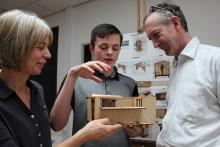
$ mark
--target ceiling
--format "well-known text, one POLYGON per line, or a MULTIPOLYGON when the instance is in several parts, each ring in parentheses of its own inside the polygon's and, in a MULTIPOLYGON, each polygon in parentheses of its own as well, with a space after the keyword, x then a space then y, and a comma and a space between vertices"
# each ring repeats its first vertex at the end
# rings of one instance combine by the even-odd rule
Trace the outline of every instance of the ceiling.
POLYGON ((27 11, 31 11, 36 13, 41 17, 45 17, 59 12, 63 10, 68 7, 80 5, 88 2, 93 0, 0 0, 0 13, 1 13, 8 10, 15 9, 22 9, 27 11))

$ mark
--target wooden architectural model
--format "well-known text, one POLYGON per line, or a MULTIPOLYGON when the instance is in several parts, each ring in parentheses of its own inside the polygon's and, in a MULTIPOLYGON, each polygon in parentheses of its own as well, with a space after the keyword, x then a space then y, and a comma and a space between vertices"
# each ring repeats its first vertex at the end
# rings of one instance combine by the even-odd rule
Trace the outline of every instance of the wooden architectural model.
POLYGON ((156 123, 156 98, 153 96, 149 94, 150 95, 141 95, 137 97, 124 97, 120 96, 104 95, 92 95, 91 97, 87 97, 87 117, 88 121, 101 118, 109 118, 112 123, 119 123, 141 125, 147 125, 156 123))
POLYGON ((146 95, 150 94, 150 90, 148 89, 151 85, 151 81, 136 81, 137 87, 138 87, 138 91, 140 95, 146 95))
MULTIPOLYGON (((162 118, 165 116, 166 112, 166 107, 162 106, 164 107, 157 107, 156 114, 157 117, 162 118)), ((156 100, 159 101, 166 103, 165 102, 166 96, 166 92, 159 92, 161 93, 156 93, 156 100)))

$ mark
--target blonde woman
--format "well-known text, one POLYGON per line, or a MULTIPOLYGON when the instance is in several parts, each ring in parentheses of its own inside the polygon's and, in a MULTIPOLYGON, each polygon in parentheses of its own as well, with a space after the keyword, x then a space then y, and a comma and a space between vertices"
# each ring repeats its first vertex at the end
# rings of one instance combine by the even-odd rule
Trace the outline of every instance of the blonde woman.
MULTIPOLYGON (((50 124, 49 117, 44 100, 43 89, 39 83, 28 79, 30 75, 39 75, 47 61, 52 57, 48 49, 48 45, 52 42, 53 36, 50 27, 41 19, 34 14, 18 10, 11 10, 0 15, 0 66, 1 70, 0 75, 0 147, 52 147, 51 143, 50 124)), ((115 131, 122 126, 118 124, 114 125, 107 125, 110 123, 108 119, 102 119, 91 122, 72 137, 59 145, 67 147, 72 146, 76 147, 89 140, 100 140, 115 132, 115 131)), ((104 64, 100 64, 95 67, 91 65, 94 69, 96 68, 101 71, 108 70, 108 67, 104 64)), ((92 76, 91 71, 85 68, 84 73, 88 78, 92 76)))

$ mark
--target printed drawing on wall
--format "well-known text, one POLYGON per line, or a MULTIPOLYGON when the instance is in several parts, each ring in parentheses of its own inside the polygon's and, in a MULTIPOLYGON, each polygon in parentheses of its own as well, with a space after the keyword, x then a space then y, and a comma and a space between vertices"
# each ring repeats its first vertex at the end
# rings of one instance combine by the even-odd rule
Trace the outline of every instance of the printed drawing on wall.
POLYGON ((140 52, 144 50, 144 48, 143 41, 139 39, 135 41, 134 45, 134 49, 138 52, 140 52))
POLYGON ((141 62, 138 62, 133 65, 133 69, 134 73, 145 73, 146 71, 146 63, 143 61, 139 61, 141 62))
POLYGON ((159 80, 168 80, 172 69, 171 65, 172 61, 172 57, 170 57, 166 56, 164 52, 162 50, 156 49, 153 46, 152 42, 147 39, 146 34, 142 33, 140 34, 134 33, 130 33, 128 34, 124 34, 123 37, 124 38, 118 60, 117 59, 116 66, 120 73, 124 74, 131 77, 137 81, 141 81, 146 80, 150 81, 159 80))
POLYGON ((158 62, 154 64, 155 68, 155 78, 158 76, 168 76, 169 78, 170 74, 170 65, 169 61, 160 61, 162 62, 158 62))
POLYGON ((128 65, 129 66, 127 62, 121 62, 123 63, 118 63, 117 68, 118 66, 118 72, 119 72, 123 74, 127 74, 128 72, 128 67, 129 69, 128 65))
POLYGON ((133 35, 133 40, 132 44, 133 42, 133 48, 132 46, 133 52, 133 57, 141 57, 147 54, 147 46, 146 48, 147 44, 147 38, 143 35, 137 34, 139 35, 133 35))

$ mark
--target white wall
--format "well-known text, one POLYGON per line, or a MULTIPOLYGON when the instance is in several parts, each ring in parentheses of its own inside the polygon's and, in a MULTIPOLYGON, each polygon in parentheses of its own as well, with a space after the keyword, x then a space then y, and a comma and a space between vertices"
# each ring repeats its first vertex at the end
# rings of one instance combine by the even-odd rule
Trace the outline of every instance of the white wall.
MULTIPOLYGON (((96 25, 102 23, 111 23, 115 25, 124 33, 136 32, 136 0, 94 0, 90 2, 76 7, 70 8, 72 10, 68 11, 68 18, 67 16, 67 12, 61 12, 58 14, 45 18, 48 23, 52 26, 60 26, 59 30, 58 67, 58 87, 69 67, 82 63, 83 57, 83 44, 89 43, 90 33, 92 28, 96 25), (69 39, 65 32, 65 28, 68 33, 73 33, 69 35, 72 38, 71 45, 67 46, 68 42, 64 41, 69 39), (70 24, 72 25, 65 25, 65 21, 71 21, 70 24), (72 20, 65 20, 65 18, 70 19, 72 20)), ((217 46, 220 46, 220 31, 219 27, 220 21, 219 17, 220 11, 219 7, 220 5, 220 0, 165 0, 168 1, 172 1, 179 5, 184 12, 187 20, 188 21, 189 31, 192 36, 196 35, 200 38, 201 42, 206 43, 217 46)), ((148 0, 148 6, 155 4, 163 0, 148 0)))
POLYGON ((90 42, 90 33, 93 27, 101 23, 111 23, 117 26, 123 33, 134 32, 136 31, 136 0, 95 0, 88 3, 66 10, 69 12, 62 12, 58 14, 45 18, 48 23, 52 26, 60 26, 59 30, 58 57, 58 87, 62 79, 67 71, 68 68, 72 66, 77 65, 83 62, 83 44, 86 44, 90 42), (66 44, 69 44, 65 40, 65 35, 68 34, 71 36, 69 33, 72 33, 72 37, 71 43, 71 48, 66 48, 66 44), (72 25, 68 30, 65 26, 65 22, 72 24, 72 25), (70 14, 71 12, 71 16, 65 16, 70 14), (70 19, 65 21, 65 18, 70 19), (65 31, 69 31, 66 34, 65 31))
POLYGON ((189 31, 192 36, 196 35, 197 36, 198 36, 201 42, 207 44, 220 47, 220 31, 219 27, 220 23, 219 14, 220 16, 220 10, 219 5, 220 7, 220 1, 218 0, 176 0, 176 4, 180 5, 183 11, 188 22, 189 31))
POLYGON ((207 44, 220 47, 220 31, 219 27, 220 23, 219 14, 220 14, 220 10, 219 5, 220 7, 220 1, 218 0, 148 0, 148 7, 163 1, 172 2, 180 6, 186 18, 188 24, 189 32, 192 36, 198 36, 201 42, 207 44))

